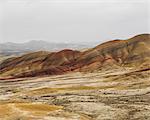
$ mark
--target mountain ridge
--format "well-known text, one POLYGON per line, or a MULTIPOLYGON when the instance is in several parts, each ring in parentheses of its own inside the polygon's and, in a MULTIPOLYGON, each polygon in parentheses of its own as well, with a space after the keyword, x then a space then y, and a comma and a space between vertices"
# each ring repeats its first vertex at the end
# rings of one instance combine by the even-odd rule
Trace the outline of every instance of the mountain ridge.
POLYGON ((7 55, 5 56, 12 55, 20 55, 26 53, 40 51, 59 51, 63 49, 76 49, 74 50, 88 48, 94 46, 94 45, 83 43, 78 43, 80 44, 74 43, 61 43, 53 42, 49 42, 42 40, 31 40, 31 41, 23 43, 14 43, 10 42, 4 43, 0 43, 0 55, 7 55))

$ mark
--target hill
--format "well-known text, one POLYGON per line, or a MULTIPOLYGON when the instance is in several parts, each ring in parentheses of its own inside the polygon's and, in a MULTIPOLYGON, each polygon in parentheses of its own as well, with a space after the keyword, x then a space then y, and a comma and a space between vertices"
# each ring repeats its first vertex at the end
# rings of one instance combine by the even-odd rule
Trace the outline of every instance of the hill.
POLYGON ((99 45, 95 47, 82 52, 79 51, 66 49, 58 52, 48 52, 42 51, 30 53, 19 57, 10 58, 1 63, 0 68, 0 75, 3 77, 10 77, 14 78, 19 77, 29 77, 45 75, 55 75, 73 71, 84 71, 88 72, 102 69, 106 68, 111 69, 118 67, 139 67, 144 66, 148 68, 150 67, 149 65, 150 57, 150 35, 148 34, 141 34, 127 40, 115 40, 104 43, 99 45))

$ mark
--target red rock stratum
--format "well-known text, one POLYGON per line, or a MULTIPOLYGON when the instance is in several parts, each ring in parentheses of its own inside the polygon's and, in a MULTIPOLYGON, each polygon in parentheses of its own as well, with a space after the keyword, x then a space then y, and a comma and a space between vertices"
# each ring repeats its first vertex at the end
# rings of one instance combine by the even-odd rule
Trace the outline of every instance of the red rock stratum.
POLYGON ((87 71, 98 70, 106 67, 109 66, 111 67, 116 66, 122 67, 123 66, 134 66, 145 65, 148 69, 150 66, 149 67, 150 55, 150 34, 142 34, 126 40, 115 40, 103 43, 91 49, 87 50, 83 52, 66 49, 58 52, 48 52, 42 51, 26 54, 22 56, 18 57, 15 57, 7 59, 0 64, 0 76, 5 77, 10 77, 14 78, 19 77, 29 77, 45 75, 54 75, 61 74, 72 71, 87 71))

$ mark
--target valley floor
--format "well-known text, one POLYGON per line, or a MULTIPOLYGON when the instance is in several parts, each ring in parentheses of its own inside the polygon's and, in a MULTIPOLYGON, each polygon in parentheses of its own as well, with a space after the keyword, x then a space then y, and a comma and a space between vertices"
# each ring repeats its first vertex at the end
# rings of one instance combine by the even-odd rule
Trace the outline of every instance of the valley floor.
POLYGON ((122 70, 103 71, 90 73, 72 73, 64 75, 51 76, 28 78, 22 78, 7 80, 0 80, 0 120, 150 120, 150 71, 149 69, 141 71, 133 71, 129 69, 127 70, 122 69, 122 70))

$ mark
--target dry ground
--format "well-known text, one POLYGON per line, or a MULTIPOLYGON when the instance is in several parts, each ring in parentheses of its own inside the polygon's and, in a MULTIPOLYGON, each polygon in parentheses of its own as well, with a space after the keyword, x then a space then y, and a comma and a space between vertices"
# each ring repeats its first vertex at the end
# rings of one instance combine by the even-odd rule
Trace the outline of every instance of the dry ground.
POLYGON ((118 69, 120 70, 104 71, 97 72, 91 73, 72 73, 64 75, 45 77, 24 78, 0 81, 0 120, 150 120, 150 70, 133 72, 129 69, 118 69))

